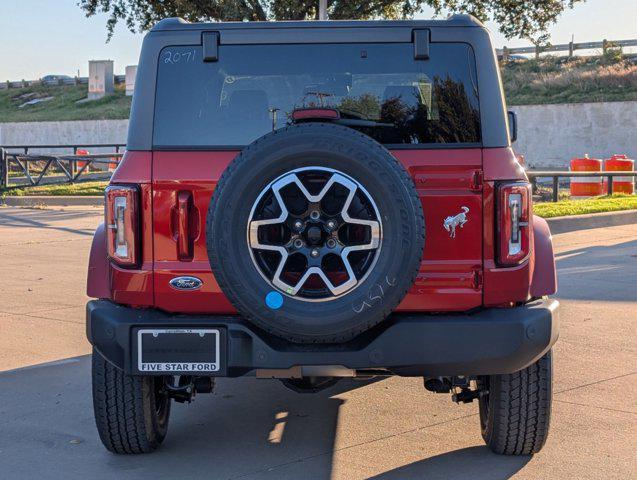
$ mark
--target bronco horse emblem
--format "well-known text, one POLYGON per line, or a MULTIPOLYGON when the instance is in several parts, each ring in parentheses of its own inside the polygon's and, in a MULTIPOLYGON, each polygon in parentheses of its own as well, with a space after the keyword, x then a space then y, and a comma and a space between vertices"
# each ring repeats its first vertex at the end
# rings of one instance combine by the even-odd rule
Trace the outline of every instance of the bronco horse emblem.
POLYGON ((450 216, 446 217, 443 223, 444 228, 450 233, 450 238, 456 238, 456 227, 462 228, 464 224, 468 221, 466 214, 469 212, 469 208, 465 206, 460 207, 464 211, 454 216, 450 216))

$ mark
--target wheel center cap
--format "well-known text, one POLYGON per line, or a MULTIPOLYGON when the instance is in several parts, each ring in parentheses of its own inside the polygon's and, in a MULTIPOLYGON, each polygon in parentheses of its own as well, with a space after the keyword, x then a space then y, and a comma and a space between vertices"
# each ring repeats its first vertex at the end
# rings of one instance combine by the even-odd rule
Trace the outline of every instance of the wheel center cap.
POLYGON ((310 245, 315 246, 319 245, 322 240, 322 232, 319 226, 313 226, 307 229, 306 236, 307 240, 310 245))

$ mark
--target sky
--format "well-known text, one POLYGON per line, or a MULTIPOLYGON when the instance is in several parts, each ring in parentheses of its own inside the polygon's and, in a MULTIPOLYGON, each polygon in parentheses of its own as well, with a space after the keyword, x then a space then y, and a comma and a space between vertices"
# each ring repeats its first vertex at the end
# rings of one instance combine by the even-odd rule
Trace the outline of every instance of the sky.
MULTIPOLYGON (((0 64, 0 81, 9 80, 36 79, 48 74, 87 75, 89 60, 114 59, 115 74, 123 74, 126 66, 137 63, 143 35, 130 33, 123 25, 118 24, 113 40, 107 43, 105 24, 108 16, 101 14, 87 19, 77 4, 77 0, 0 0, 0 52, 3 60, 0 64)), ((549 31, 552 44, 568 43, 574 33, 575 42, 630 39, 637 38, 637 0, 589 0, 584 4, 578 4, 574 10, 567 11, 549 31)), ((496 46, 527 46, 529 42, 521 39, 507 40, 498 32, 495 24, 488 23, 496 46)), ((417 18, 432 18, 432 11, 426 8, 417 18)))

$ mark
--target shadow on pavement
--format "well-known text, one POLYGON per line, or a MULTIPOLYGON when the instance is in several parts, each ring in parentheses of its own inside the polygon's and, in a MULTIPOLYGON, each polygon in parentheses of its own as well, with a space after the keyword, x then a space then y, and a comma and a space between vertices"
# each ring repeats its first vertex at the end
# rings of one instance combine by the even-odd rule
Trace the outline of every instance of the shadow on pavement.
POLYGON ((64 226, 64 222, 69 220, 80 219, 86 217, 94 217, 102 212, 98 211, 100 210, 79 212, 75 211, 49 210, 28 209, 24 208, 19 215, 13 215, 0 209, 0 227, 21 228, 33 228, 53 230, 87 236, 93 236, 95 228, 77 229, 64 226))
POLYGON ((485 446, 477 446, 457 450, 421 460, 395 469, 370 478, 370 480, 392 480, 425 479, 429 480, 440 479, 496 480, 504 480, 509 478, 519 471, 531 460, 532 456, 502 456, 494 454, 485 446))
POLYGON ((216 479, 241 477, 258 478, 331 478, 332 456, 340 407, 343 401, 334 395, 373 383, 368 381, 344 380, 333 387, 318 394, 306 395, 289 391, 277 381, 266 381, 249 378, 219 380, 216 395, 199 395, 192 405, 174 404, 168 436, 159 452, 150 455, 118 456, 109 453, 101 445, 94 425, 90 387, 90 355, 57 362, 0 373, 0 462, 3 479, 34 478, 119 478, 211 478, 216 479))
MULTIPOLYGON (((28 478, 49 479, 132 479, 147 478, 158 479, 193 478, 222 479, 246 478, 253 479, 328 479, 332 477, 335 443, 342 400, 337 394, 370 385, 373 381, 343 380, 333 387, 317 394, 298 394, 288 390, 277 381, 257 380, 253 378, 219 379, 215 395, 199 395, 192 405, 174 404, 168 435, 160 451, 150 455, 118 456, 107 452, 100 443, 94 424, 90 386, 90 355, 57 362, 0 373, 0 477, 7 480, 28 478)), ((422 460, 379 475, 375 479, 444 478, 507 479, 529 462, 529 457, 503 457, 494 455, 485 447, 473 447, 450 452, 422 460)))
POLYGON ((637 281, 637 239, 610 246, 584 247, 562 252, 556 255, 556 262, 558 274, 558 297, 564 299, 615 301, 637 301, 637 289, 633 289, 633 298, 627 298, 625 288, 617 288, 617 284, 635 285, 637 281))

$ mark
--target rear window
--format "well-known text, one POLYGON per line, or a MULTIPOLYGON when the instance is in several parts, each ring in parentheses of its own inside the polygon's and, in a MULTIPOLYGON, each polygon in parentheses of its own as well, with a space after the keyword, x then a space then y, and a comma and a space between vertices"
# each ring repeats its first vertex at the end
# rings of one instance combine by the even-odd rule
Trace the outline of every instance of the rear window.
POLYGON ((324 107, 335 108, 358 129, 387 145, 450 144, 475 144, 480 142, 479 105, 473 51, 467 44, 431 44, 429 61, 414 60, 412 44, 325 44, 245 45, 220 46, 218 62, 202 62, 202 47, 166 47, 160 54, 156 94, 153 142, 157 148, 196 148, 244 146, 270 131, 288 126, 293 110, 301 108, 324 107))

